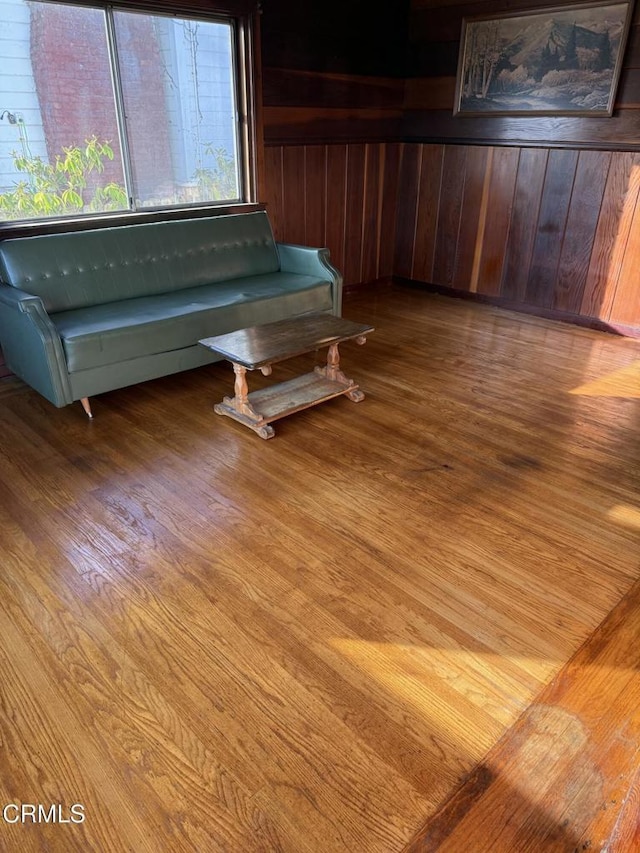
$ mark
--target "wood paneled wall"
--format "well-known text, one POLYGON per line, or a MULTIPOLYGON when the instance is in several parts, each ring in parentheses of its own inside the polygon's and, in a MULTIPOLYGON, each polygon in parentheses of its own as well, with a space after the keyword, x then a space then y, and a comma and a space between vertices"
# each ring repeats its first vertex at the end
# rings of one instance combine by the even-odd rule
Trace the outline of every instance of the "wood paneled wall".
POLYGON ((348 286, 394 275, 500 301, 507 306, 570 319, 593 318, 622 332, 640 333, 640 153, 546 148, 408 143, 353 143, 328 145, 272 145, 265 148, 266 202, 276 236, 281 241, 329 247, 334 264, 342 271, 348 286))
POLYGON ((409 0, 397 0, 385 9, 384 15, 378 14, 366 0, 270 0, 261 17, 264 126, 264 137, 266 145, 353 142, 397 141, 400 137, 403 103, 409 0))
POLYGON ((502 300, 513 306, 558 315, 596 318, 629 332, 640 328, 640 212, 638 204, 640 133, 640 18, 637 10, 628 40, 613 117, 453 117, 453 108, 460 35, 463 17, 550 5, 544 0, 480 0, 464 3, 447 0, 411 0, 408 73, 406 83, 402 132, 405 143, 401 168, 395 274, 502 300))
POLYGON ((573 0, 561 0, 552 4, 545 0, 479 0, 464 3, 448 0, 411 0, 407 73, 402 132, 404 140, 469 143, 468 142, 547 145, 580 148, 590 147, 611 150, 640 150, 640 4, 636 8, 627 43, 613 117, 469 117, 453 116, 454 96, 460 36, 463 18, 547 6, 570 5, 573 0))
POLYGON ((640 330, 640 154, 631 152, 404 143, 400 156, 395 275, 504 300, 511 307, 531 307, 553 315, 592 317, 623 331, 640 330))
POLYGON ((261 4, 262 59, 264 67, 377 77, 404 78, 410 0, 398 0, 385 4, 384 13, 374 7, 369 0, 269 0, 261 4))
POLYGON ((397 192, 401 146, 396 143, 352 143, 328 145, 268 146, 265 151, 266 197, 267 208, 277 240, 329 248, 332 261, 343 274, 346 286, 391 276, 393 271, 397 192))
POLYGON ((264 142, 268 145, 350 142, 399 141, 403 114, 404 81, 396 79, 265 67, 263 73, 263 108, 264 142))
MULTIPOLYGON (((638 12, 631 30, 613 118, 453 118, 452 111, 462 17, 546 5, 545 0, 478 0, 469 4, 446 0, 410 0, 406 79, 396 77, 393 62, 368 68, 361 49, 343 44, 337 53, 310 35, 310 28, 299 22, 298 42, 287 46, 271 29, 266 17, 276 12, 267 8, 263 22, 265 168, 268 206, 278 239, 327 245, 349 285, 392 274, 501 301, 508 306, 569 318, 594 318, 626 331, 640 330, 640 277, 635 274, 640 258, 640 212, 638 206, 640 131, 640 32, 638 12)), ((290 8, 291 0, 279 0, 274 6, 290 8)))

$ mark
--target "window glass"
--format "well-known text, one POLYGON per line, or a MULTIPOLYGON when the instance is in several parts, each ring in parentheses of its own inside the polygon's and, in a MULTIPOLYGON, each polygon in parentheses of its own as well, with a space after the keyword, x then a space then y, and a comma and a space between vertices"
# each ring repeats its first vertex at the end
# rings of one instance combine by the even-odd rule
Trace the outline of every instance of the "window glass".
POLYGON ((39 218, 126 209, 128 203, 123 180, 123 170, 107 44, 104 12, 98 9, 16 0, 0 0, 0 115, 0 218, 6 220, 39 218))
POLYGON ((0 220, 27 220, 164 207, 239 201, 242 196, 236 95, 234 21, 201 20, 25 0, 0 0, 0 220))
POLYGON ((238 199, 239 193, 236 148, 236 112, 232 70, 232 28, 230 24, 115 11, 114 16, 120 75, 135 200, 141 206, 210 202, 238 199))

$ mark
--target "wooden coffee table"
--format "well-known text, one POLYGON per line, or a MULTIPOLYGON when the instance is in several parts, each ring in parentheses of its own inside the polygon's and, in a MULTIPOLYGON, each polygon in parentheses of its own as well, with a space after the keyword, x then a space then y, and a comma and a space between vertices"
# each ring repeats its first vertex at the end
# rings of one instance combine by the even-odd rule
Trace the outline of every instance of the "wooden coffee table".
POLYGON ((232 363, 235 374, 235 397, 226 397, 214 407, 216 413, 227 416, 251 428, 263 439, 272 438, 275 434, 270 422, 343 394, 356 403, 365 397, 358 385, 340 370, 338 344, 351 339, 362 345, 374 327, 326 314, 313 314, 243 329, 231 333, 202 339, 200 344, 221 355, 232 363), (265 376, 270 374, 274 363, 317 350, 328 346, 327 366, 316 367, 314 371, 254 392, 248 393, 246 371, 259 369, 265 376))

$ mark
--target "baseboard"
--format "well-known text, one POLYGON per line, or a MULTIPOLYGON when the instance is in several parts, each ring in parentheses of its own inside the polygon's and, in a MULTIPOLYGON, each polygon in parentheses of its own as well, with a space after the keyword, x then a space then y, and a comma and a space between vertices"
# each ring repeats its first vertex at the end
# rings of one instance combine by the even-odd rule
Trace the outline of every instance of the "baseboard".
POLYGON ((393 285, 394 281, 398 280, 391 276, 386 276, 377 279, 344 285, 343 291, 345 295, 356 293, 361 293, 364 289, 369 290, 381 288, 387 288, 393 285))
POLYGON ((455 298, 491 305, 513 311, 571 324, 599 331, 603 331, 620 336, 640 339, 640 326, 636 326, 607 322, 598 318, 535 306, 506 299, 502 297, 471 292, 449 287, 396 276, 392 282, 455 298))

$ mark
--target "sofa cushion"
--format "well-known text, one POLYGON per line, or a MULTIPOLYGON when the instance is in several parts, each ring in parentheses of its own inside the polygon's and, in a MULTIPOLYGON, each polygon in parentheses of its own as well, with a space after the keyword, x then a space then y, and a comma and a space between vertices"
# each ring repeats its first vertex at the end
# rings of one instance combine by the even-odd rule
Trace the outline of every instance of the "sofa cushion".
POLYGON ((115 363, 139 357, 192 346, 202 338, 299 314, 332 309, 332 290, 328 281, 305 275, 278 272, 201 286, 156 296, 146 296, 52 314, 51 318, 61 337, 70 373, 115 363))
POLYGON ((265 212, 252 213, 153 223, 5 240, 0 242, 0 275, 5 282, 42 298, 48 314, 122 300, 171 292, 209 283, 279 271, 279 259, 269 221, 265 212))

